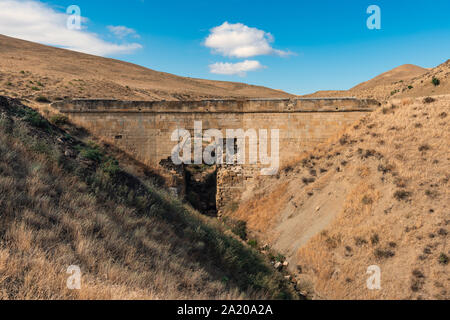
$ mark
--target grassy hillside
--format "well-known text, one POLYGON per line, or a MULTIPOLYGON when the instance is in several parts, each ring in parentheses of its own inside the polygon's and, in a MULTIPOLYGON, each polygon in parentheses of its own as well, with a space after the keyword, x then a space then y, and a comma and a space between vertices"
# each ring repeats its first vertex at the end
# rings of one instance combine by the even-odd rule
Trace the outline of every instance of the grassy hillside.
POLYGON ((360 121, 327 143, 304 155, 282 170, 278 177, 259 179, 253 190, 259 191, 247 199, 237 211, 229 214, 233 217, 246 220, 251 231, 264 238, 287 257, 299 280, 310 288, 310 294, 318 298, 341 299, 450 299, 449 261, 450 249, 448 244, 450 196, 449 179, 450 160, 449 156, 450 132, 449 127, 450 95, 424 98, 412 98, 394 99, 360 121), (367 290, 367 267, 377 265, 381 268, 382 290, 367 290))
POLYGON ((291 96, 284 92, 263 87, 233 82, 215 81, 182 77, 163 72, 159 72, 126 62, 76 52, 52 47, 0 35, 0 94, 30 99, 34 99, 42 95, 52 100, 64 98, 111 98, 125 100, 193 100, 205 98, 277 98, 291 96))
MULTIPOLYGON (((67 132, 49 123, 38 114, 15 100, 0 96, 0 299, 185 299, 294 298, 298 297, 288 283, 258 252, 244 244, 219 222, 205 217, 167 194, 151 177, 140 179, 121 168, 117 161, 98 146, 77 140, 67 132), (66 289, 67 268, 71 265, 80 265, 82 273, 82 291, 66 289)), ((60 116, 51 121, 75 130, 60 116)))

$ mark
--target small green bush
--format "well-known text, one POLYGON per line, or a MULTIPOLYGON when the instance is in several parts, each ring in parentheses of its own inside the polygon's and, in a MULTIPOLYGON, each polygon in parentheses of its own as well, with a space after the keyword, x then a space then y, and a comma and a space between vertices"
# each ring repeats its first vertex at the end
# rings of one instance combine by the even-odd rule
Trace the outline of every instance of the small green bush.
POLYGON ((81 146, 77 146, 76 148, 80 153, 81 157, 87 159, 97 162, 101 162, 102 158, 103 158, 103 154, 100 150, 98 146, 92 143, 87 144, 89 145, 81 146))
POLYGON ((40 91, 40 88, 39 88, 35 86, 34 86, 30 88, 34 91, 40 91))
POLYGON ((248 241, 249 246, 251 246, 253 248, 257 248, 258 244, 258 243, 256 239, 252 239, 248 241))
POLYGON ((275 261, 280 262, 284 262, 286 259, 287 258, 283 255, 279 253, 274 257, 274 259, 275 261))
POLYGON ((440 264, 447 265, 449 260, 449 259, 447 255, 443 253, 441 253, 439 257, 439 262, 440 264))
POLYGON ((432 84, 435 86, 439 86, 440 84, 440 80, 438 78, 434 77, 432 79, 432 84))
POLYGON ((24 120, 34 126, 40 128, 48 128, 48 122, 37 112, 33 110, 27 109, 25 112, 24 120))

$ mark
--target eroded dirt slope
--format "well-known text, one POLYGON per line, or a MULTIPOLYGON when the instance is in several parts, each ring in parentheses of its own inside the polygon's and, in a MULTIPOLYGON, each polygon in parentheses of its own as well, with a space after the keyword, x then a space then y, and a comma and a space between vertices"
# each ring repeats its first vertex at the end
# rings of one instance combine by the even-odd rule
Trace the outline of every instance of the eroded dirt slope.
POLYGON ((449 299, 450 293, 448 232, 450 221, 449 181, 450 175, 450 132, 449 127, 450 95, 430 98, 414 98, 394 99, 363 119, 329 142, 317 148, 283 169, 278 177, 260 179, 242 206, 231 216, 247 221, 250 230, 267 241, 289 259, 291 269, 316 298, 345 299, 449 299), (368 290, 366 286, 367 268, 372 265, 380 266, 382 274, 382 290, 368 290))

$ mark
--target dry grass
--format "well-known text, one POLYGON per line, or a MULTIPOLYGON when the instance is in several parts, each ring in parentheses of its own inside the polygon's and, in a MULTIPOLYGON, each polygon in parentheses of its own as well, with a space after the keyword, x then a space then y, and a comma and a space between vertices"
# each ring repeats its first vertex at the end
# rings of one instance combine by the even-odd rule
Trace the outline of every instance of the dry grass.
POLYGON ((288 201, 288 196, 286 192, 288 186, 281 186, 280 188, 265 196, 260 194, 257 198, 247 202, 238 209, 237 212, 233 213, 233 218, 246 221, 249 229, 264 233, 268 232, 268 229, 276 222, 279 203, 284 203, 288 201))
POLYGON ((276 273, 257 252, 226 233, 225 227, 219 223, 200 215, 153 185, 148 185, 123 171, 105 171, 104 165, 86 157, 90 152, 76 152, 93 148, 81 144, 63 132, 45 122, 45 126, 33 116, 33 122, 27 123, 30 111, 0 96, 0 299, 224 299, 293 297, 281 275, 276 273), (71 265, 80 265, 82 273, 82 290, 70 290, 66 289, 67 269, 71 265), (67 157, 64 150, 75 154, 67 157))

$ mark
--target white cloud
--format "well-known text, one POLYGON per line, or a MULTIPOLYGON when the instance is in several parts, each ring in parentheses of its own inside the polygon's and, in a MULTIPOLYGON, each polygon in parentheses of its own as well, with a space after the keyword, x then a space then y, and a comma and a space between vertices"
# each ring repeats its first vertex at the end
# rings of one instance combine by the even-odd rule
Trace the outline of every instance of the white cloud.
POLYGON ((234 75, 245 76, 246 72, 259 70, 265 68, 265 66, 261 65, 259 61, 253 60, 244 60, 246 61, 235 63, 229 63, 219 62, 209 65, 210 72, 215 74, 230 75, 234 75))
POLYGON ((0 0, 0 33, 9 36, 31 41, 64 48, 76 51, 103 56, 118 54, 130 53, 143 47, 137 43, 118 44, 101 40, 97 34, 89 32, 85 30, 71 30, 67 28, 67 21, 68 15, 64 13, 59 13, 48 6, 38 1, 32 0, 23 1, 17 0, 0 0))
POLYGON ((249 27, 241 23, 231 24, 225 21, 222 25, 212 28, 209 35, 206 39, 204 43, 205 46, 211 48, 213 52, 228 57, 246 58, 261 55, 275 54, 281 56, 285 56, 291 54, 291 52, 279 50, 272 48, 271 44, 274 40, 274 38, 271 34, 259 29, 249 27))
POLYGON ((107 29, 117 37, 121 39, 122 39, 128 36, 131 36, 135 38, 139 38, 140 37, 136 32, 134 29, 126 27, 127 26, 108 26, 107 29))

